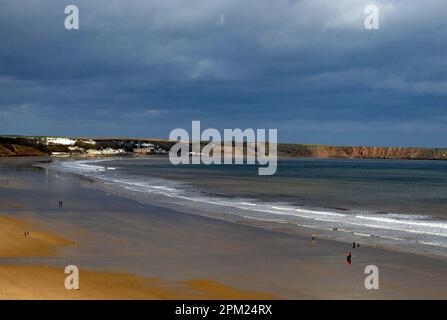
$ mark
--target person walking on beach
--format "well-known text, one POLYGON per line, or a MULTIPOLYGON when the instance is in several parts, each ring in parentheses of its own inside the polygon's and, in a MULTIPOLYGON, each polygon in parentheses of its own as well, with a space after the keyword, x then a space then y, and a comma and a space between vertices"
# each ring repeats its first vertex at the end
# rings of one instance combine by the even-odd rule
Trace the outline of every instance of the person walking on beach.
POLYGON ((314 234, 312 234, 312 242, 315 242, 316 238, 316 235, 314 234))
POLYGON ((352 257, 351 252, 348 252, 346 258, 346 263, 350 266, 352 262, 352 257))
POLYGON ((63 207, 63 201, 60 201, 60 199, 58 204, 60 209, 61 208, 63 207))
POLYGON ((352 248, 356 248, 356 242, 353 242, 353 244, 352 248))

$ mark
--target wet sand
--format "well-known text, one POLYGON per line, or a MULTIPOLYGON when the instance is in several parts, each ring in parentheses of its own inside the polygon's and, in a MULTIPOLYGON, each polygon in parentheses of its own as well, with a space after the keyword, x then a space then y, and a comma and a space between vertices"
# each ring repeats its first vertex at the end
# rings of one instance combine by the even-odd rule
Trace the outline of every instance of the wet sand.
MULTIPOLYGON (((99 272, 84 270, 80 271, 81 286, 76 290, 66 290, 64 283, 66 276, 64 268, 33 265, 24 266, 12 265, 0 265, 0 299, 273 299, 272 295, 258 293, 235 289, 211 280, 203 279, 179 282, 170 282, 157 279, 151 279, 127 273, 99 272)), ((68 240, 51 233, 40 231, 37 222, 26 221, 6 216, 0 216, 0 258, 20 257, 24 258, 57 256, 59 250, 64 247, 75 245, 75 241, 68 240)))
POLYGON ((51 256, 57 253, 58 248, 65 246, 73 245, 75 242, 63 238, 52 233, 36 230, 36 222, 32 221, 24 221, 5 216, 0 216, 0 257, 30 257, 51 256))
MULTIPOLYGON (((100 273, 106 277, 118 274, 132 279, 129 290, 117 289, 123 294, 119 298, 229 298, 246 297, 261 298, 270 297, 292 299, 447 299, 447 262, 443 259, 403 253, 365 246, 353 250, 350 243, 317 239, 316 244, 310 241, 311 231, 303 230, 302 235, 287 234, 278 230, 271 230, 182 213, 158 206, 145 204, 97 189, 89 181, 82 181, 70 176, 3 162, 0 166, 0 181, 11 181, 0 185, 0 213, 40 222, 46 232, 74 241, 76 245, 60 246, 56 255, 41 257, 18 257, 0 258, 0 280, 33 266, 43 266, 44 273, 56 272, 58 281, 65 279, 62 266, 75 264, 88 275, 81 280, 81 286, 95 286, 88 274, 100 273), (380 290, 366 290, 364 268, 372 264, 380 268, 380 290), (345 255, 348 250, 353 253, 353 263, 350 267, 345 264, 345 255), (147 291, 155 282, 159 291, 147 291), (59 209, 56 202, 64 199, 64 207, 59 209), (164 291, 173 286, 177 289, 173 292, 164 291), (225 289, 215 291, 223 285, 225 289)), ((54 296, 37 296, 44 298, 106 298, 117 297, 92 288, 96 295, 75 296, 76 293, 54 291, 54 296)), ((15 298, 27 298, 28 292, 36 292, 37 284, 28 286, 20 284, 23 293, 15 298)), ((9 285, 20 282, 10 280, 9 285)), ((21 281, 21 276, 13 276, 21 281)))

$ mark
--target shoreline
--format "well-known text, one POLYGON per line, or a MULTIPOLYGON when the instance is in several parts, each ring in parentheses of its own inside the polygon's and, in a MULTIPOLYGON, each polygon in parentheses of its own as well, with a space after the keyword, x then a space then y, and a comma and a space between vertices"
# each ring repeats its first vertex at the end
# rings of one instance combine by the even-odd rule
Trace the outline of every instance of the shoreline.
MULTIPOLYGON (((38 217, 18 217, 5 213, 3 200, 0 204, 0 300, 17 299, 22 300, 59 299, 143 299, 198 300, 211 299, 260 300, 275 299, 274 295, 231 287, 211 279, 202 279, 196 278, 183 281, 165 280, 158 278, 150 278, 127 272, 80 269, 80 281, 80 290, 67 290, 64 286, 64 281, 67 276, 64 272, 64 266, 55 266, 50 263, 46 264, 46 260, 66 255, 65 249, 76 249, 80 239, 67 239, 54 232, 48 222, 40 221, 38 217)), ((15 184, 8 180, 1 188, 20 188, 20 184, 15 184)), ((14 204, 10 207, 16 210, 24 208, 21 204, 14 204)), ((69 253, 67 259, 71 259, 69 253)))
MULTIPOLYGON (((39 221, 47 229, 69 239, 77 240, 77 244, 62 252, 59 256, 40 258, 16 258, 0 259, 0 265, 42 265, 51 268, 74 263, 80 265, 80 269, 95 272, 134 274, 145 279, 165 279, 168 287, 174 284, 184 284, 193 279, 209 279, 234 290, 256 294, 283 299, 441 299, 447 297, 446 261, 443 260, 364 246, 353 252, 353 266, 347 267, 344 262, 345 254, 349 247, 348 243, 319 239, 314 245, 309 241, 309 237, 223 221, 142 203, 95 188, 88 187, 89 183, 72 177, 25 166, 16 172, 5 174, 0 165, 0 180, 14 180, 15 186, 3 186, 0 195, 0 213, 7 213, 15 217, 39 221), (364 290, 363 282, 365 277, 364 268, 370 264, 378 265, 381 273, 381 290, 375 291, 364 290), (56 201, 64 198, 64 209, 58 209, 56 201)), ((155 298, 147 294, 146 298, 155 298)), ((7 166, 7 170, 15 170, 7 166)))
MULTIPOLYGON (((167 198, 149 194, 129 191, 109 183, 100 179, 77 173, 60 171, 57 168, 49 170, 56 170, 61 174, 75 177, 83 181, 88 181, 91 188, 98 188, 108 193, 128 198, 146 204, 152 205, 152 204, 182 212, 186 214, 192 214, 239 224, 263 228, 269 230, 276 230, 293 235, 297 235, 305 237, 309 237, 314 233, 318 233, 319 237, 328 240, 335 241, 339 241, 346 244, 352 243, 352 239, 358 243, 368 246, 396 252, 410 253, 428 257, 440 258, 446 260, 447 256, 444 246, 421 242, 403 241, 404 239, 395 238, 391 236, 383 236, 375 234, 365 234, 354 230, 347 230, 338 227, 337 223, 332 224, 338 229, 336 230, 322 226, 308 224, 305 219, 299 222, 277 219, 279 220, 260 219, 238 214, 232 214, 225 212, 225 206, 213 211, 211 215, 207 210, 197 207, 193 209, 171 200, 167 198), (190 210, 194 210, 193 214, 190 210)), ((121 160, 130 160, 127 158, 113 158, 111 159, 81 159, 94 163, 99 162, 121 160)), ((305 207, 306 209, 315 210, 333 209, 334 208, 316 207, 305 207)), ((62 161, 71 161, 79 159, 68 159, 62 161)), ((437 218, 446 221, 445 217, 439 217, 437 218)), ((433 216, 431 218, 435 219, 437 217, 433 216)), ((258 199, 262 204, 262 200, 258 199)))

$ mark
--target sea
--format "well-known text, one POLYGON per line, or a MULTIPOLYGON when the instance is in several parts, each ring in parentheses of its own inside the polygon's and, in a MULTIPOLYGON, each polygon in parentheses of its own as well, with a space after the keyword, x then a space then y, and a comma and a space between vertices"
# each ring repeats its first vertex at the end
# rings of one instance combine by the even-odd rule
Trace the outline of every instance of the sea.
POLYGON ((85 177, 110 190, 148 203, 175 208, 188 213, 246 223, 252 222, 277 229, 281 228, 293 232, 327 238, 418 253, 447 256, 447 162, 441 161, 338 159, 296 158, 278 160, 278 169, 274 176, 258 176, 258 165, 172 165, 167 157, 154 156, 145 158, 113 158, 86 160, 55 160, 43 166, 47 169, 85 177))

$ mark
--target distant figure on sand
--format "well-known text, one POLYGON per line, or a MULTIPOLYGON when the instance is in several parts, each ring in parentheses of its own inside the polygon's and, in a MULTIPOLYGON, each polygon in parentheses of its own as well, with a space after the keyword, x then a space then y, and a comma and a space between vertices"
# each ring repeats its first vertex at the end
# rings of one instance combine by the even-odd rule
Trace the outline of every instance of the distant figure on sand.
POLYGON ((353 242, 353 244, 352 248, 355 248, 356 246, 356 242, 353 242))
POLYGON ((348 265, 351 265, 352 261, 352 257, 351 252, 348 252, 346 257, 346 261, 348 265))
POLYGON ((25 237, 28 237, 29 236, 29 232, 27 231, 25 231, 24 234, 25 237))
POLYGON ((60 201, 59 199, 59 208, 62 208, 63 206, 63 201, 60 201))
POLYGON ((315 242, 316 238, 316 235, 314 234, 312 234, 312 242, 315 242))

